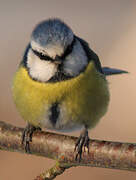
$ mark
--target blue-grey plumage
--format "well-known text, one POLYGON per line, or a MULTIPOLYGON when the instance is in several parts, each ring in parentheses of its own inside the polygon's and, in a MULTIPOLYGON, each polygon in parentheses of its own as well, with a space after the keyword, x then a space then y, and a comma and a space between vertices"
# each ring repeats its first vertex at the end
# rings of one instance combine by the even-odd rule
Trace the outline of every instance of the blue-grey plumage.
POLYGON ((89 140, 87 128, 92 128, 96 125, 102 116, 106 113, 109 102, 109 93, 108 84, 105 76, 115 74, 125 73, 125 71, 109 68, 102 68, 97 54, 89 47, 88 43, 74 34, 70 27, 60 20, 58 19, 49 19, 38 24, 33 31, 29 45, 27 46, 23 60, 15 76, 13 86, 13 96, 18 109, 23 117, 29 124, 24 132, 23 139, 25 143, 26 151, 29 151, 29 142, 31 139, 32 132, 39 126, 40 128, 44 127, 49 129, 61 130, 72 129, 80 126, 84 126, 84 130, 76 144, 77 152, 76 158, 81 159, 82 147, 85 146, 88 148, 89 140))
POLYGON ((73 37, 73 33, 69 26, 67 25, 59 19, 55 19, 57 18, 53 19, 50 19, 46 21, 44 21, 37 25, 32 34, 31 39, 38 43, 39 44, 44 47, 47 46, 58 45, 56 46, 60 45, 65 48, 66 47, 72 42, 73 37))

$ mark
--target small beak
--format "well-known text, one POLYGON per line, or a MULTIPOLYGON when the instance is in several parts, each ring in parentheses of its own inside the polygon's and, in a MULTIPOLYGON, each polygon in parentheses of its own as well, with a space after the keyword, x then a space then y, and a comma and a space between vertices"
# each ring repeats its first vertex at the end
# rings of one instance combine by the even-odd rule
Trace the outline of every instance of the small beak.
POLYGON ((62 63, 62 61, 61 57, 57 56, 56 55, 54 62, 54 63, 58 65, 62 63))
POLYGON ((61 64, 63 62, 60 61, 56 61, 56 60, 53 62, 57 65, 61 64))

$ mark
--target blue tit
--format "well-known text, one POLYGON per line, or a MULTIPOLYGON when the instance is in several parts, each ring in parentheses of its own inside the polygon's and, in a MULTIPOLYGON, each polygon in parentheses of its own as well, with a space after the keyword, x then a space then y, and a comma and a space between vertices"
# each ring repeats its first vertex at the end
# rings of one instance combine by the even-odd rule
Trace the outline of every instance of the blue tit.
POLYGON ((24 54, 23 60, 22 60, 14 77, 12 89, 13 93, 13 98, 17 108, 22 117, 28 124, 24 131, 22 141, 25 145, 25 149, 28 153, 30 151, 29 144, 32 138, 32 133, 37 129, 46 128, 46 129, 62 131, 72 130, 83 127, 83 130, 75 146, 77 153, 75 157, 81 159, 82 150, 83 146, 89 148, 89 144, 88 129, 95 127, 95 126, 106 112, 109 104, 109 90, 106 75, 118 74, 127 72, 122 70, 107 68, 108 67, 102 68, 98 56, 91 49, 86 41, 75 35, 69 26, 59 19, 55 18, 46 20, 38 24, 34 29, 31 36, 30 42, 27 47, 24 54))

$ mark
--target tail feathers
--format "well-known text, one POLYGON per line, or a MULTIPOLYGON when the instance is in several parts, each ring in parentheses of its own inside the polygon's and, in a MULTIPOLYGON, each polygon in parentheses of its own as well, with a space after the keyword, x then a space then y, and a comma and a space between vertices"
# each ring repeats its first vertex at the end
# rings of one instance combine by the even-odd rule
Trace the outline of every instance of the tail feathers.
POLYGON ((115 75, 119 74, 128 73, 127 71, 122 70, 108 67, 104 67, 102 68, 103 74, 105 74, 107 76, 111 75, 115 75))

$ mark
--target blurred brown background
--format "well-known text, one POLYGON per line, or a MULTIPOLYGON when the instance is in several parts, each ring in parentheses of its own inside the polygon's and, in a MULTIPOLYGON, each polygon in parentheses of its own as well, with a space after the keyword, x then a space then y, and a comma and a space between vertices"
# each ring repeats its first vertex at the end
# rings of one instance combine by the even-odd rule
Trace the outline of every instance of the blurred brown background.
MULTIPOLYGON (((93 138, 108 140, 130 142, 136 142, 136 73, 135 69, 136 63, 136 1, 134 0, 75 0, 37 0, 39 1, 31 0, 24 0, 20 1, 16 0, 6 0, 4 1, 0 0, 0 72, 0 116, 0 120, 19 126, 25 126, 25 122, 21 118, 17 112, 12 100, 11 85, 13 75, 16 70, 18 65, 21 60, 24 49, 29 41, 29 38, 32 30, 36 23, 44 19, 51 17, 59 17, 72 27, 73 31, 78 35, 85 39, 89 42, 92 49, 97 52, 103 65, 121 68, 129 71, 131 74, 108 77, 111 95, 109 110, 106 115, 97 126, 97 127, 90 132, 90 137, 93 138)), ((40 173, 53 165, 54 161, 49 159, 16 153, 2 152, 1 150, 0 155, 0 180, 7 180, 11 179, 18 180, 31 180, 40 173)), ((76 179, 80 180, 84 179, 107 180, 121 179, 126 180, 136 180, 136 173, 131 172, 98 168, 82 167, 68 169, 63 175, 57 177, 56 179, 64 180, 69 179, 76 179)), ((71 135, 79 135, 79 131, 75 133, 71 135)))

